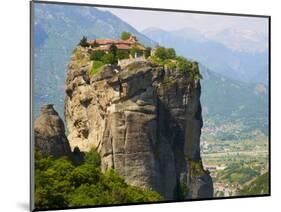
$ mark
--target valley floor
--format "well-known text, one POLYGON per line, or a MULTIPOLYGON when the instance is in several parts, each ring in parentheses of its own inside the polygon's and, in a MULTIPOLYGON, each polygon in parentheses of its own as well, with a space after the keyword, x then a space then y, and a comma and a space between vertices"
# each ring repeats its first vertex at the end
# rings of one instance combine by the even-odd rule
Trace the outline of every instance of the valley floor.
MULTIPOLYGON (((252 140, 230 140, 208 139, 208 136, 204 136, 201 146, 201 152, 205 170, 209 170, 213 180, 214 186, 214 197, 242 196, 245 195, 256 195, 265 194, 269 191, 262 189, 258 190, 256 188, 254 193, 249 192, 255 184, 254 182, 261 176, 268 172, 268 138, 265 136, 258 136, 252 140)), ((264 181, 266 187, 268 188, 268 181, 264 181)))

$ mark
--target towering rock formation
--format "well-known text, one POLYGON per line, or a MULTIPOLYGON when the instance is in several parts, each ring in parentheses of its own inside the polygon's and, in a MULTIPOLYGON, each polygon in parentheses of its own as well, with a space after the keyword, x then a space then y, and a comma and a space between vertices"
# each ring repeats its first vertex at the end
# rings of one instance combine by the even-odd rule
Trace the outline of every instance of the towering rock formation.
POLYGON ((62 120, 54 109, 52 104, 49 104, 42 106, 40 116, 36 119, 34 124, 35 148, 41 151, 45 155, 50 155, 56 158, 63 156, 69 156, 71 152, 70 146, 66 136, 65 135, 65 131, 64 124, 62 120))
POLYGON ((72 149, 77 146, 83 151, 88 151, 92 148, 96 148, 101 152, 102 170, 113 168, 119 172, 129 184, 153 189, 161 194, 168 200, 176 199, 180 196, 187 198, 210 198, 213 194, 212 179, 203 168, 200 155, 200 137, 202 125, 200 98, 201 89, 200 82, 189 79, 186 75, 176 70, 170 70, 155 65, 147 61, 133 61, 117 73, 111 65, 106 66, 97 74, 93 76, 88 75, 91 65, 88 53, 79 47, 74 52, 68 68, 68 73, 66 83, 65 118, 69 133, 68 137, 72 149))

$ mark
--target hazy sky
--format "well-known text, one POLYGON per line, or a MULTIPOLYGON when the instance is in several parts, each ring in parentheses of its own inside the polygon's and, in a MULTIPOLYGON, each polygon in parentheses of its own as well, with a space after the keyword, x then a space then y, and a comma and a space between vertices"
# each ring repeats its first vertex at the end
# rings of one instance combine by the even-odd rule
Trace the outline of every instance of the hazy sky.
POLYGON ((100 8, 103 10, 107 10, 111 12, 119 17, 140 31, 147 28, 151 27, 155 27, 160 28, 166 30, 176 30, 182 28, 189 27, 194 28, 198 30, 204 34, 210 34, 217 33, 227 28, 231 28, 239 30, 245 30, 253 32, 260 34, 266 35, 268 30, 268 26, 267 19, 263 18, 243 17, 233 16, 211 15, 204 14, 184 13, 169 12, 157 11, 135 10, 126 9, 122 9, 100 8))

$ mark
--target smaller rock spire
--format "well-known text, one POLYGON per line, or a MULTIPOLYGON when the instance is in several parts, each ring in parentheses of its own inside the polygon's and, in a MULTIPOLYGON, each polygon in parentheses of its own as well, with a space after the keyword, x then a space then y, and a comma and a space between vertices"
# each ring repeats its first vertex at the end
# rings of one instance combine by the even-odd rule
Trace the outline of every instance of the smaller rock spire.
POLYGON ((64 123, 55 110, 52 104, 46 104, 41 107, 41 113, 39 117, 35 121, 34 125, 35 143, 35 149, 41 151, 44 155, 51 156, 58 158, 62 156, 70 156, 71 152, 70 146, 65 133, 64 123))

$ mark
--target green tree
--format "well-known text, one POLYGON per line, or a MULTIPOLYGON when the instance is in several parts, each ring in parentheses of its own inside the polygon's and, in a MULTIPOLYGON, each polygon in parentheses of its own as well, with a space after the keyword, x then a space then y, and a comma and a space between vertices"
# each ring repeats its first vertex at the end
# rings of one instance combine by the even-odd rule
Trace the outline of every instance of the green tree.
POLYGON ((117 59, 112 53, 109 53, 105 54, 102 58, 102 62, 105 64, 110 64, 114 65, 117 64, 117 59))
POLYGON ((160 48, 156 48, 155 52, 155 56, 163 60, 167 59, 167 53, 165 48, 163 47, 158 47, 160 48))
POLYGON ((101 163, 101 160, 100 155, 95 149, 91 149, 90 151, 85 154, 85 163, 88 164, 92 165, 92 166, 97 168, 100 167, 101 163))
POLYGON ((88 47, 89 45, 88 40, 87 42, 87 37, 83 36, 80 41, 79 44, 80 46, 84 47, 88 47))
POLYGON ((161 59, 163 60, 170 59, 175 59, 176 57, 176 53, 174 49, 172 48, 159 47, 157 48, 156 48, 155 52, 155 56, 156 56, 161 59))
POLYGON ((188 73, 191 68, 192 65, 191 62, 189 62, 186 58, 179 56, 176 58, 177 62, 177 66, 180 71, 184 73, 188 73))
POLYGON ((103 59, 102 58, 105 54, 105 52, 100 50, 95 50, 97 51, 93 51, 90 55, 90 59, 93 60, 99 61, 103 59))
POLYGON ((124 31, 123 33, 122 31, 120 38, 123 40, 128 40, 130 38, 131 34, 132 33, 124 31))
POLYGON ((40 153, 36 153, 35 172, 35 204, 36 208, 49 208, 68 207, 68 202, 67 197, 68 193, 72 191, 72 187, 69 180, 70 174, 74 168, 70 161, 65 158, 55 160, 49 157, 45 159, 40 153))
POLYGON ((175 49, 171 48, 167 48, 166 51, 166 55, 167 59, 175 59, 176 58, 176 54, 175 49))
POLYGON ((117 50, 117 54, 116 55, 117 59, 121 59, 120 60, 124 59, 128 59, 129 57, 129 53, 127 51, 123 50, 117 50))
POLYGON ((94 165, 88 164, 83 164, 83 165, 76 167, 70 174, 70 181, 72 185, 76 188, 84 184, 94 184, 100 180, 102 176, 101 172, 99 168, 94 167, 94 165))

